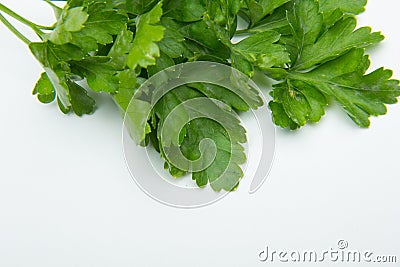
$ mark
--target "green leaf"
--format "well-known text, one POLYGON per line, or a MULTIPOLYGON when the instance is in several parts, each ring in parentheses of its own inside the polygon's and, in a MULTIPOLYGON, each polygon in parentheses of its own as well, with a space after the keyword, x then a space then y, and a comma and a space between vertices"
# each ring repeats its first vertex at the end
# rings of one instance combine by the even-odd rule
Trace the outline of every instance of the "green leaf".
POLYGON ((250 77, 253 77, 255 73, 254 66, 254 64, 249 61, 243 56, 239 54, 235 53, 232 53, 231 55, 232 67, 235 68, 245 74, 250 77))
POLYGON ((292 63, 296 63, 298 58, 301 58, 304 50, 306 46, 312 46, 316 41, 322 29, 323 17, 319 12, 319 6, 317 1, 311 0, 294 0, 293 3, 293 8, 288 14, 288 18, 289 24, 292 30, 292 36, 289 37, 290 41, 286 43, 292 46, 289 49, 292 55, 292 63))
POLYGON ((325 13, 330 12, 332 12, 338 9, 345 13, 354 14, 359 14, 365 11, 365 5, 367 4, 367 0, 350 0, 352 1, 346 0, 319 0, 320 6, 320 11, 325 13))
POLYGON ((215 29, 218 29, 222 34, 218 37, 222 38, 226 36, 232 37, 236 31, 237 25, 237 15, 241 8, 242 4, 242 0, 206 0, 206 12, 205 19, 210 20, 214 23, 210 25, 215 29))
POLYGON ((108 54, 108 56, 110 60, 109 64, 113 66, 116 70, 121 70, 125 69, 127 57, 132 47, 133 43, 133 32, 130 31, 126 29, 123 29, 118 35, 113 45, 108 54))
POLYGON ((83 7, 77 7, 69 9, 67 5, 63 10, 57 22, 55 29, 48 35, 48 39, 52 42, 59 45, 65 44, 71 42, 73 37, 71 33, 80 31, 83 27, 89 16, 83 7))
POLYGON ((324 114, 323 108, 328 104, 326 97, 333 99, 343 106, 347 113, 356 124, 365 128, 370 126, 369 117, 382 115, 386 114, 387 110, 385 104, 392 104, 397 103, 397 97, 400 96, 400 90, 399 81, 395 80, 391 80, 392 75, 392 71, 381 68, 370 73, 366 74, 370 64, 368 57, 364 55, 364 49, 354 49, 337 59, 324 64, 308 73, 290 72, 285 82, 274 86, 272 94, 274 100, 270 107, 274 113, 274 122, 283 127, 286 127, 294 123, 299 127, 305 125, 308 121, 315 122, 319 121, 324 114))
MULTIPOLYGON (((223 87, 216 85, 204 83, 189 84, 190 88, 194 88, 209 98, 216 99, 224 103, 234 109, 240 111, 248 111, 250 108, 247 102, 237 95, 229 90, 223 87)), ((251 99, 252 105, 258 106, 262 106, 262 100, 256 97, 255 99, 251 99)), ((245 99, 248 100, 250 99, 245 99)))
POLYGON ((281 126, 286 127, 292 124, 286 119, 288 118, 299 126, 304 126, 308 121, 313 122, 318 122, 325 113, 324 108, 328 103, 326 97, 312 85, 296 80, 287 80, 286 82, 274 86, 274 89, 271 94, 274 99, 274 104, 270 104, 278 113, 274 119, 281 126), (282 107, 287 117, 281 115, 282 110, 278 110, 282 107), (281 103, 281 107, 276 105, 281 103))
POLYGON ((319 0, 320 10, 323 14, 324 20, 324 25, 325 29, 327 29, 334 25, 338 21, 344 17, 344 15, 352 14, 356 15, 362 13, 365 9, 365 5, 367 4, 367 0, 356 0, 352 1, 342 0, 319 0))
POLYGON ((322 32, 326 32, 327 30, 333 26, 340 20, 344 17, 345 14, 339 9, 335 9, 334 11, 330 12, 323 13, 323 27, 322 32))
POLYGON ((31 43, 29 47, 34 55, 44 68, 48 78, 55 90, 60 108, 65 114, 71 105, 68 86, 66 85, 67 76, 71 74, 70 67, 68 61, 75 60, 80 60, 83 58, 83 54, 80 49, 70 44, 60 45, 55 45, 47 41, 43 43, 31 43))
POLYGON ((374 44, 381 42, 384 38, 379 32, 371 33, 371 29, 369 27, 365 27, 355 30, 356 26, 356 20, 352 16, 339 21, 322 36, 317 41, 315 44, 305 46, 301 54, 293 67, 298 70, 304 70, 319 64, 324 63, 346 53, 353 48, 365 48, 374 44))
POLYGON ((305 70, 334 59, 344 54, 353 48, 365 48, 380 42, 384 38, 379 32, 371 33, 371 29, 367 27, 360 28, 356 30, 356 19, 353 17, 342 18, 342 11, 331 13, 331 17, 324 17, 320 11, 319 2, 312 0, 295 0, 292 5, 292 9, 288 14, 288 21, 292 31, 292 36, 286 36, 282 39, 291 55, 291 65, 293 69, 300 70, 305 70))
POLYGON ((293 5, 291 2, 287 2, 287 3, 281 6, 276 9, 269 15, 260 21, 253 25, 249 25, 245 31, 248 33, 256 33, 265 31, 270 30, 276 31, 284 35, 291 35, 291 29, 290 29, 287 17, 287 13, 291 11, 293 5))
POLYGON ((232 46, 232 50, 235 55, 235 61, 234 66, 236 66, 237 58, 238 55, 241 56, 249 62, 253 63, 257 67, 262 70, 268 69, 275 66, 280 66, 286 63, 290 62, 289 54, 286 51, 285 47, 277 43, 280 39, 280 34, 276 32, 272 31, 266 31, 251 36, 232 46))
POLYGON ((117 77, 117 72, 114 67, 110 63, 110 58, 106 57, 94 57, 88 57, 80 61, 72 62, 72 70, 77 73, 86 78, 89 85, 91 89, 97 92, 105 92, 112 93, 118 91, 119 81, 117 77))
POLYGON ((160 57, 156 59, 156 64, 152 66, 149 66, 147 70, 148 74, 149 78, 150 77, 158 73, 159 72, 164 70, 175 65, 175 63, 172 58, 165 54, 161 52, 160 57))
POLYGON ((85 89, 74 82, 68 80, 67 83, 68 86, 71 99, 71 105, 73 110, 76 115, 81 116, 85 114, 92 114, 95 110, 95 101, 89 96, 88 95, 86 90, 85 89))
POLYGON ((126 28, 128 18, 125 14, 121 14, 116 10, 109 9, 106 4, 101 2, 92 2, 88 5, 87 12, 89 16, 87 20, 84 24, 84 27, 79 31, 71 33, 72 37, 71 43, 76 45, 82 48, 86 52, 90 52, 98 50, 97 44, 107 45, 113 42, 113 35, 116 35, 126 28))
POLYGON ((159 2, 151 11, 142 15, 138 18, 136 34, 133 42, 133 46, 128 56, 127 61, 127 65, 132 69, 136 68, 138 65, 145 68, 156 63, 156 59, 160 54, 159 48, 156 43, 162 40, 164 33, 164 27, 155 24, 159 22, 162 15, 162 2, 159 2))
POLYGON ((169 18, 161 18, 161 24, 165 29, 163 38, 158 44, 158 45, 162 52, 172 58, 178 58, 184 56, 184 54, 190 53, 184 44, 185 40, 184 36, 181 34, 180 29, 182 26, 173 20, 169 18))
POLYGON ((366 75, 366 73, 370 65, 368 57, 363 55, 363 49, 354 49, 344 56, 334 61, 328 63, 313 71, 306 75, 310 83, 322 85, 319 90, 332 97, 341 104, 351 118, 361 127, 370 127, 369 117, 382 115, 386 114, 387 110, 384 104, 395 104, 400 93, 399 81, 395 80, 391 80, 392 75, 392 71, 380 68, 366 75), (353 62, 353 64, 348 63, 353 62))
POLYGON ((362 12, 365 1, 332 1, 294 0, 291 8, 288 12, 287 19, 291 28, 291 35, 284 36, 280 39, 290 54, 291 60, 288 67, 282 68, 268 69, 266 74, 282 82, 275 85, 271 95, 273 99, 269 106, 273 113, 273 119, 276 124, 284 128, 296 129, 310 122, 318 122, 325 113, 324 109, 328 104, 328 100, 332 99, 340 103, 345 109, 351 118, 361 127, 369 127, 369 117, 386 114, 385 104, 395 103, 398 90, 397 81, 390 80, 391 72, 380 68, 371 74, 365 75, 369 65, 369 61, 364 55, 364 48, 382 41, 384 37, 379 33, 371 33, 371 29, 367 27, 356 29, 356 19, 352 16, 344 16, 345 13, 355 13, 362 12), (333 3, 337 4, 334 9, 333 3))
POLYGON ((165 5, 164 9, 167 16, 181 22, 192 22, 201 20, 204 12, 205 12, 205 7, 202 0, 170 0, 164 1, 165 5))
POLYGON ((69 114, 71 110, 71 106, 70 105, 68 106, 63 106, 65 105, 61 102, 60 98, 57 97, 57 103, 61 112, 65 114, 69 114))
POLYGON ((182 151, 188 158, 194 160, 199 157, 199 148, 200 141, 206 138, 212 139, 215 143, 217 148, 217 152, 215 160, 208 168, 203 171, 193 173, 192 177, 196 182, 199 187, 203 187, 209 183, 214 191, 218 192, 222 190, 229 191, 233 191, 238 185, 243 176, 243 172, 239 165, 245 164, 246 158, 242 144, 246 141, 245 129, 235 120, 226 116, 227 122, 236 129, 236 136, 228 136, 226 131, 215 121, 208 119, 198 119, 191 122, 187 129, 186 136, 181 145, 182 151))
POLYGON ((114 95, 113 96, 115 102, 116 102, 123 112, 127 111, 129 104, 133 97, 135 92, 135 89, 138 87, 137 82, 136 75, 132 70, 126 69, 128 70, 123 71, 118 74, 119 83, 119 87, 118 92, 114 95))
MULTIPOLYGON (((240 121, 233 115, 232 111, 226 110, 219 110, 226 115, 220 117, 224 124, 230 126, 232 135, 228 135, 226 130, 221 125, 221 121, 218 123, 210 119, 202 118, 193 120, 185 126, 185 134, 180 146, 183 155, 190 160, 195 160, 199 158, 200 154, 199 146, 201 140, 208 138, 213 140, 217 149, 216 157, 212 163, 205 170, 193 173, 192 177, 201 188, 209 183, 215 192, 223 190, 230 191, 235 189, 243 175, 240 165, 244 163, 246 159, 244 149, 241 144, 246 141, 245 129, 240 125, 240 121)), ((188 100, 204 96, 200 93, 186 86, 181 86, 166 94, 157 104, 155 108, 155 113, 159 120, 158 131, 162 129, 164 121, 174 108, 188 100)), ((185 172, 176 168, 167 161, 171 174, 176 177, 184 174, 185 172)), ((161 138, 159 133, 159 139, 161 138)))
POLYGON ((116 103, 119 106, 122 116, 127 119, 124 121, 125 125, 129 131, 132 138, 138 145, 145 145, 146 137, 150 132, 150 126, 147 122, 149 118, 148 117, 149 112, 151 112, 151 106, 149 102, 143 101, 139 99, 133 98, 137 88, 144 82, 145 79, 137 78, 135 72, 129 69, 127 69, 119 73, 118 77, 120 82, 118 92, 113 94, 113 98, 116 103), (144 132, 142 128, 146 128, 144 132))
POLYGON ((79 48, 75 46, 70 44, 62 45, 56 45, 50 42, 44 42, 42 43, 31 43, 29 47, 31 51, 39 62, 45 67, 53 69, 68 69, 68 62, 72 60, 78 61, 84 58, 84 54, 79 48))
POLYGON ((246 3, 248 8, 251 22, 251 26, 253 26, 260 21, 269 14, 279 7, 290 1, 291 0, 245 0, 246 3))
POLYGON ((158 1, 159 0, 126 0, 126 10, 131 13, 133 14, 140 15, 147 12, 151 10, 158 1))
POLYGON ((39 101, 46 104, 50 103, 54 101, 56 96, 55 89, 46 73, 42 73, 40 78, 36 84, 36 85, 33 92, 34 95, 37 95, 39 101))
POLYGON ((197 44, 199 44, 205 48, 209 51, 208 53, 223 59, 227 59, 230 55, 228 47, 223 43, 221 39, 217 34, 214 28, 209 27, 206 21, 195 22, 190 24, 186 26, 181 29, 181 33, 183 34, 186 39, 193 41, 197 44))
POLYGON ((274 101, 272 101, 269 103, 269 107, 272 112, 273 120, 274 123, 279 126, 283 128, 287 128, 291 123, 292 122, 294 123, 288 116, 282 104, 274 101))

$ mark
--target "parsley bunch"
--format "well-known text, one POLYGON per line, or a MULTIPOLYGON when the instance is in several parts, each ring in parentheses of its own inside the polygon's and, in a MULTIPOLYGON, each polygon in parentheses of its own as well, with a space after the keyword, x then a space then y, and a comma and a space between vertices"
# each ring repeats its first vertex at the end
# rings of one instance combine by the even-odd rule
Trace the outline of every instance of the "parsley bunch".
MULTIPOLYGON (((91 91, 109 94, 124 113, 137 88, 147 79, 162 70, 180 63, 195 61, 212 61, 229 65, 252 77, 257 70, 276 81, 271 91, 272 100, 269 104, 275 124, 284 128, 297 129, 309 123, 316 123, 323 117, 326 107, 333 102, 339 103, 354 122, 361 127, 370 127, 369 117, 382 115, 387 112, 385 104, 395 104, 400 93, 399 81, 391 79, 392 71, 381 68, 368 73, 370 62, 365 49, 382 41, 383 36, 367 27, 357 28, 355 16, 363 11, 367 0, 128 0, 67 0, 63 9, 46 0, 53 8, 57 21, 51 26, 41 26, 29 21, 0 4, 0 20, 27 45, 44 69, 33 91, 41 103, 57 102, 61 111, 66 114, 72 112, 79 116, 94 113, 96 104, 79 82, 85 79, 91 91), (30 27, 40 38, 41 42, 32 42, 24 36, 2 15, 8 15, 30 27), (247 29, 237 30, 238 18, 247 22, 247 29), (232 42, 232 37, 242 34, 243 40, 237 43, 232 42)), ((237 187, 243 175, 240 165, 246 160, 242 144, 246 142, 245 130, 237 119, 229 114, 235 111, 244 111, 264 105, 257 92, 248 92, 251 103, 246 102, 226 89, 215 85, 198 83, 182 86, 165 95, 152 111, 151 118, 143 118, 149 122, 144 145, 150 142, 160 151, 160 128, 170 112, 182 102, 199 97, 214 98, 227 104, 232 110, 227 111, 226 122, 237 133, 233 138, 233 150, 229 147, 232 142, 223 127, 214 121, 205 118, 197 119, 186 125, 180 136, 180 149, 188 159, 194 160, 200 156, 199 143, 205 138, 213 139, 218 150, 214 162, 205 170, 193 173, 192 177, 200 187, 210 184, 215 191, 225 190, 230 191, 237 187)), ((166 167, 175 178, 186 173, 176 168, 166 160, 166 167)))

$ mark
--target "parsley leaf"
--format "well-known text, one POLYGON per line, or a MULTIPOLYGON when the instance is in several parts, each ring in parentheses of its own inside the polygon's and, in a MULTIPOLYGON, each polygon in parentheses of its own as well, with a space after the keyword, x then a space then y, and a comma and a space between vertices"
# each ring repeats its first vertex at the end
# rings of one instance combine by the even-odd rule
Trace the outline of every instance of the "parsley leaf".
MULTIPOLYGON (((183 154, 190 160, 195 160, 199 158, 200 154, 199 146, 201 140, 208 138, 213 140, 217 149, 216 157, 209 167, 202 171, 192 173, 192 177, 196 182, 199 187, 203 187, 209 183, 215 191, 219 191, 223 190, 230 191, 236 187, 243 175, 243 173, 239 166, 245 162, 246 158, 243 148, 241 144, 246 142, 245 129, 240 125, 240 121, 236 118, 230 110, 223 110, 218 106, 213 106, 216 110, 215 113, 222 112, 226 115, 218 117, 222 120, 217 123, 211 119, 201 118, 193 120, 185 126, 184 130, 185 134, 180 144, 180 148, 183 154), (230 127, 233 135, 229 135, 223 127, 219 124, 223 120, 226 126, 230 127)), ((155 113, 159 120, 158 129, 162 129, 165 120, 174 108, 182 103, 191 99, 195 99, 203 96, 202 94, 186 86, 181 86, 166 94, 157 104, 155 108, 155 113)), ((178 178, 186 172, 178 169, 166 161, 172 175, 178 178)), ((183 110, 176 118, 183 118, 185 115, 183 110)), ((196 110, 195 106, 191 105, 190 108, 196 110)), ((160 140, 161 133, 159 131, 158 135, 160 140)), ((197 110, 202 110, 198 106, 197 110)))
MULTIPOLYGON (((293 0, 292 8, 288 13, 287 19, 291 29, 291 35, 283 36, 281 40, 290 54, 291 62, 284 68, 271 68, 266 73, 280 82, 274 86, 271 95, 274 99, 269 105, 273 113, 273 119, 276 124, 284 128, 296 129, 304 125, 308 122, 318 122, 325 113, 325 107, 333 100, 340 103, 356 124, 362 127, 370 127, 369 117, 382 115, 386 113, 385 104, 391 104, 396 103, 399 92, 398 81, 390 80, 392 73, 382 68, 367 74, 370 63, 368 57, 364 56, 364 49, 383 40, 383 36, 379 33, 371 33, 371 29, 367 27, 356 29, 356 19, 352 16, 342 17, 331 26, 324 24, 324 15, 321 11, 320 5, 325 5, 322 10, 329 10, 326 2, 310 0, 293 0)), ((344 12, 355 13, 361 9, 365 3, 360 1, 358 10, 355 6, 337 5, 344 12)))
POLYGON ((101 92, 102 91, 110 93, 116 92, 118 90, 119 82, 115 68, 110 64, 110 58, 106 57, 97 57, 93 56, 84 59, 80 61, 76 61, 72 62, 72 70, 76 73, 81 75, 79 76, 85 77, 91 89, 97 92, 101 92))
POLYGON ((138 65, 145 68, 156 63, 156 59, 160 54, 159 48, 156 43, 157 42, 161 41, 164 35, 164 27, 158 25, 154 25, 159 22, 162 15, 162 2, 159 2, 151 11, 147 13, 142 15, 138 18, 136 34, 133 43, 133 45, 129 53, 127 60, 127 65, 132 69, 136 68, 138 65))
POLYGON ((107 55, 110 59, 109 64, 113 66, 116 70, 124 70, 126 65, 127 56, 131 49, 133 44, 133 32, 127 29, 123 29, 117 36, 112 47, 108 53, 107 55))
POLYGON ((37 95, 40 102, 46 104, 50 103, 54 101, 56 96, 55 89, 50 80, 47 74, 48 73, 42 73, 40 78, 36 84, 33 93, 33 95, 37 95))
POLYGON ((94 2, 89 5, 87 9, 89 16, 82 29, 79 31, 72 34, 73 38, 72 43, 82 48, 85 52, 96 51, 97 49, 97 44, 107 45, 113 42, 113 35, 119 34, 121 30, 125 28, 128 19, 126 15, 122 14, 115 10, 108 10, 106 4, 99 2, 94 2))
POLYGON ((320 11, 323 13, 330 12, 334 11, 338 9, 345 13, 352 14, 359 14, 365 11, 365 5, 367 4, 367 0, 354 0, 350 1, 346 0, 319 0, 320 7, 320 11))
POLYGON ((251 36, 238 43, 231 46, 232 54, 233 52, 233 66, 248 75, 253 77, 254 70, 250 64, 251 64, 263 70, 276 66, 280 66, 291 61, 285 47, 277 43, 280 39, 280 34, 273 31, 266 31, 251 36), (250 68, 246 70, 246 66, 250 66, 250 68), (243 69, 242 64, 246 64, 243 69))
POLYGON ((320 36, 322 28, 323 17, 319 10, 319 3, 312 0, 295 0, 293 4, 293 10, 289 13, 288 18, 289 23, 292 29, 292 37, 287 37, 284 39, 292 56, 292 68, 299 70, 304 70, 338 57, 353 48, 364 48, 377 43, 383 40, 383 36, 379 33, 371 33, 371 28, 365 27, 355 30, 356 26, 356 21, 354 17, 349 17, 342 19, 320 36))
POLYGON ((368 57, 364 55, 363 49, 354 49, 337 59, 324 64, 317 68, 307 73, 289 73, 286 80, 282 83, 275 85, 271 94, 275 100, 269 104, 274 114, 274 119, 275 123, 284 128, 289 126, 293 129, 303 126, 309 121, 314 122, 318 122, 324 114, 324 108, 328 103, 328 99, 332 99, 338 102, 342 106, 353 121, 361 127, 370 127, 369 117, 382 115, 386 114, 387 110, 384 104, 392 104, 397 103, 397 97, 400 96, 400 89, 399 82, 395 80, 391 80, 392 72, 381 68, 374 71, 368 74, 366 72, 370 64, 368 57))
POLYGON ((294 67, 299 70, 307 69, 317 64, 323 63, 335 58, 340 55, 348 51, 352 48, 364 48, 378 43, 382 41, 384 37, 379 33, 371 33, 371 29, 367 27, 360 28, 354 31, 356 24, 356 19, 349 17, 338 22, 321 37, 315 44, 311 45, 305 46, 302 52, 298 58, 294 67), (337 36, 341 36, 341 38, 337 38, 337 36))
POLYGON ((183 22, 191 22, 200 21, 205 11, 205 7, 201 0, 169 0, 165 1, 165 5, 164 12, 167 13, 169 17, 178 21, 183 22))
POLYGON ((59 46, 51 43, 47 41, 43 43, 31 43, 30 48, 32 52, 45 69, 46 73, 42 80, 41 84, 47 84, 48 87, 48 80, 51 83, 57 96, 57 100, 59 104, 61 111, 65 113, 69 112, 71 105, 69 90, 67 83, 70 74, 71 76, 69 61, 74 60, 81 60, 84 56, 82 52, 74 46, 70 44, 67 44, 59 46))
POLYGON ((83 27, 89 16, 83 7, 76 7, 69 10, 67 5, 63 10, 58 19, 55 29, 48 35, 48 39, 54 43, 60 45, 65 44, 71 42, 73 38, 72 33, 80 31, 83 27))
POLYGON ((127 111, 130 102, 134 95, 136 87, 138 87, 137 84, 137 79, 135 73, 134 73, 130 70, 126 70, 124 71, 119 73, 118 77, 119 79, 119 88, 117 93, 113 95, 113 97, 118 106, 121 108, 123 113, 127 111))
POLYGON ((182 57, 186 54, 189 58, 192 55, 190 50, 185 46, 185 39, 184 35, 180 31, 181 25, 175 21, 170 18, 161 18, 161 24, 165 29, 163 38, 158 44, 160 50, 171 58, 177 58, 182 57))
POLYGON ((88 95, 86 90, 85 89, 74 82, 68 79, 67 84, 68 86, 71 99, 71 105, 74 112, 76 115, 81 116, 85 114, 92 114, 95 110, 95 101, 89 96, 88 95))
POLYGON ((251 23, 250 22, 250 27, 253 26, 260 21, 266 16, 271 13, 277 8, 281 6, 290 1, 291 0, 245 0, 246 3, 248 8, 248 11, 251 23))
MULTIPOLYGON (((126 7, 125 5, 127 11, 131 13, 136 15, 140 15, 147 12, 151 10, 158 1, 159 0, 127 0, 121 2, 125 2, 126 7)), ((112 1, 115 2, 119 2, 117 1, 112 1)))

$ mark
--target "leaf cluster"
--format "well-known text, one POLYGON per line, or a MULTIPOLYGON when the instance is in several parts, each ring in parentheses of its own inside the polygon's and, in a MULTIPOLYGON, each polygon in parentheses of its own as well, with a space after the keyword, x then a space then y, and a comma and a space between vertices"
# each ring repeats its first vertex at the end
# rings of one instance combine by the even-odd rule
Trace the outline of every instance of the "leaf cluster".
MULTIPOLYGON (((366 0, 135 0, 67 0, 63 9, 46 0, 53 7, 56 18, 55 24, 50 27, 42 27, 26 21, 0 4, 0 10, 15 17, 34 29, 43 41, 28 43, 31 50, 44 69, 33 91, 41 103, 57 102, 63 114, 72 112, 79 116, 93 113, 96 107, 94 99, 89 95, 93 92, 110 94, 123 113, 127 111, 129 103, 140 84, 160 71, 180 63, 196 61, 212 61, 232 66, 252 78, 256 71, 260 71, 275 81, 270 93, 272 100, 269 104, 275 124, 283 128, 297 129, 309 123, 316 123, 324 116, 326 107, 333 102, 339 103, 351 119, 360 127, 370 127, 370 117, 387 113, 386 104, 395 104, 400 93, 399 81, 392 79, 392 71, 382 68, 369 72, 370 61, 364 50, 382 41, 383 36, 367 27, 357 28, 356 15, 364 11, 366 0), (239 19, 247 21, 247 28, 238 30, 239 19), (84 79, 87 83, 90 93, 80 84, 84 79), (232 42, 235 36, 243 36, 241 42, 232 42)), ((225 123, 237 133, 231 137, 220 124, 205 118, 193 120, 182 129, 179 138, 180 149, 188 159, 195 160, 200 156, 199 144, 205 138, 213 139, 217 149, 215 161, 205 170, 191 174, 200 188, 210 184, 215 191, 236 189, 243 174, 240 165, 246 161, 243 145, 246 141, 246 131, 233 114, 261 106, 263 102, 257 92, 246 92, 251 95, 250 101, 245 101, 225 88, 215 85, 199 83, 179 87, 165 95, 153 109, 150 117, 141 117, 145 113, 139 110, 134 121, 147 121, 147 129, 143 140, 138 140, 145 144, 152 143, 166 160, 165 166, 175 178, 187 173, 177 168, 167 160, 162 150, 160 129, 171 111, 183 102, 201 97, 213 98, 227 105, 225 123)), ((26 38, 17 33, 21 40, 27 42, 26 38)), ((5 23, 15 34, 15 28, 5 23)))

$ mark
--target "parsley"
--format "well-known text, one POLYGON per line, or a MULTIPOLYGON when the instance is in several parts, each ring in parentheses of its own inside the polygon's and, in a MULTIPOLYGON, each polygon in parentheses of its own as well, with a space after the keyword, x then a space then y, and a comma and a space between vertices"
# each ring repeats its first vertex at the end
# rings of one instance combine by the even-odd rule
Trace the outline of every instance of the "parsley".
POLYGON ((391 80, 392 72, 381 68, 367 75, 366 74, 370 64, 368 57, 364 55, 365 48, 378 43, 383 40, 383 36, 376 32, 372 33, 370 28, 366 27, 356 29, 356 18, 348 13, 357 13, 363 10, 364 1, 356 1, 351 5, 346 1, 337 1, 337 5, 328 4, 328 1, 321 1, 321 9, 318 2, 311 0, 298 0, 293 2, 292 7, 287 13, 287 20, 291 33, 281 38, 290 54, 291 62, 283 68, 270 69, 269 74, 280 82, 274 86, 271 95, 274 99, 270 104, 275 123, 283 128, 288 127, 295 129, 303 126, 308 122, 318 122, 324 114, 325 107, 332 101, 338 102, 356 124, 362 127, 370 127, 369 117, 383 115, 387 112, 385 104, 395 104, 400 93, 399 81, 391 80), (320 9, 330 12, 339 12, 335 23, 325 24, 324 15, 320 9))
MULTIPOLYGON (((309 123, 316 123, 324 116, 326 107, 333 101, 339 103, 351 119, 361 127, 370 127, 369 117, 387 114, 386 104, 395 104, 400 93, 399 81, 392 79, 392 71, 382 68, 369 72, 370 61, 364 50, 382 41, 384 37, 367 27, 357 28, 355 16, 365 10, 366 0, 166 0, 67 0, 63 9, 46 0, 53 8, 57 21, 51 26, 42 26, 28 21, 0 3, 0 20, 19 38, 26 43, 44 70, 33 90, 39 101, 46 104, 56 101, 63 113, 74 113, 79 116, 94 113, 97 104, 77 82, 85 79, 91 91, 109 93, 124 114, 128 109, 128 105, 135 92, 144 81, 162 70, 179 63, 206 60, 230 65, 251 77, 259 70, 276 81, 271 91, 272 100, 269 104, 275 124, 283 128, 297 129, 309 123), (40 38, 41 42, 32 42, 22 35, 2 14, 10 16, 31 28, 40 38), (247 29, 237 30, 239 16, 249 23, 247 29), (232 37, 243 34, 244 39, 237 43, 232 43, 232 37)), ((161 129, 168 116, 180 103, 200 97, 214 98, 227 105, 219 108, 225 115, 224 122, 235 134, 230 137, 220 124, 205 118, 195 119, 185 126, 179 135, 179 146, 185 157, 194 161, 200 156, 199 143, 206 138, 212 138, 216 145, 216 158, 206 170, 192 173, 192 177, 200 188, 209 184, 215 191, 236 189, 243 175, 240 165, 246 161, 243 145, 246 141, 246 133, 233 111, 244 111, 264 105, 258 94, 245 88, 246 102, 223 87, 198 83, 179 87, 165 95, 152 111, 146 102, 139 103, 141 107, 128 115, 134 124, 145 125, 145 132, 137 132, 136 140, 146 146, 150 141, 166 160, 165 166, 173 176, 179 177, 186 173, 170 163, 161 150, 161 129), (151 114, 150 118, 145 115, 149 110, 151 114)))

